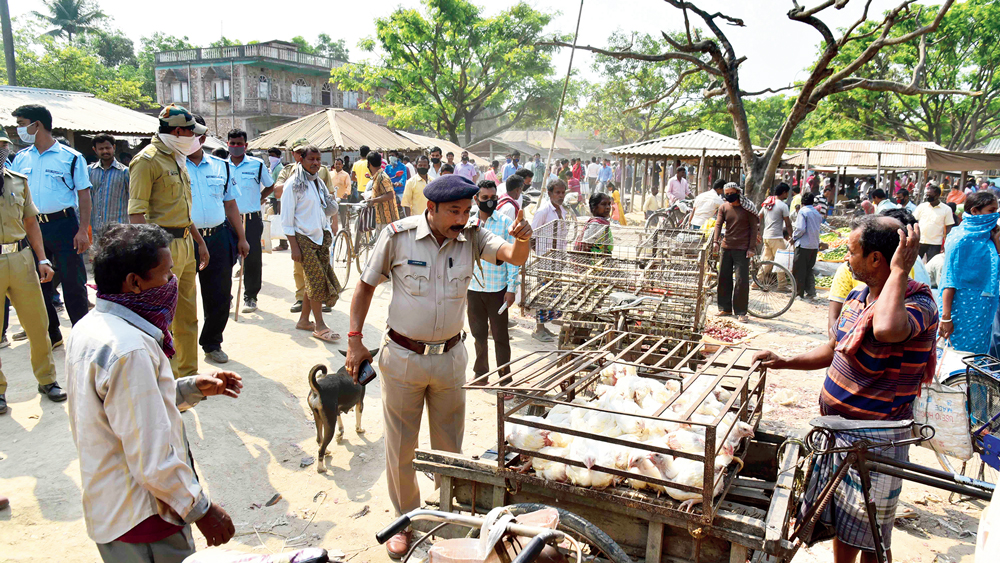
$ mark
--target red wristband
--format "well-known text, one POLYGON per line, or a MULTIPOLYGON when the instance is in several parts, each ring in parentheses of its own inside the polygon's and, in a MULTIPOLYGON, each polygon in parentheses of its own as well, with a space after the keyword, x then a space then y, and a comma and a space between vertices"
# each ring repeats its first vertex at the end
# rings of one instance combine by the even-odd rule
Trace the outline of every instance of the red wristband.
POLYGON ((359 337, 363 337, 363 335, 361 332, 352 331, 348 332, 348 338, 357 336, 359 337))

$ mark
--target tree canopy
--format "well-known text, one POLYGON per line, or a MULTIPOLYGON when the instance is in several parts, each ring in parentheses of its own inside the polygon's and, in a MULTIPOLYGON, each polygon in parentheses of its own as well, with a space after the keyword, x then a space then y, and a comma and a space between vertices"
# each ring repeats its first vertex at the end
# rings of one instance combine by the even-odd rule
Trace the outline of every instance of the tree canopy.
POLYGON ((65 36, 71 43, 75 35, 96 31, 98 24, 108 17, 89 0, 43 0, 47 12, 32 11, 32 14, 53 27, 44 34, 56 37, 65 36))
POLYGON ((413 9, 398 8, 387 17, 376 19, 376 35, 358 45, 365 51, 374 54, 373 61, 348 65, 332 70, 332 78, 345 89, 359 89, 378 94, 369 102, 372 109, 389 118, 392 126, 432 130, 456 143, 469 144, 478 139, 489 137, 540 114, 552 113, 562 84, 552 80, 551 47, 537 45, 551 17, 521 2, 492 17, 484 17, 481 8, 465 0, 424 0, 424 12, 413 9))

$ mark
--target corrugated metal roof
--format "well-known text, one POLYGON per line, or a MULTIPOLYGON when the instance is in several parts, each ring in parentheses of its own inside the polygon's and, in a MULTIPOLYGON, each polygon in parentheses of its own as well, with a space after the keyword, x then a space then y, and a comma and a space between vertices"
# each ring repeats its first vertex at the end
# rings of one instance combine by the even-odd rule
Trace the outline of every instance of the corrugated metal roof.
MULTIPOLYGON (((456 157, 456 163, 460 158, 461 152, 467 150, 460 146, 449 141, 408 132, 396 129, 396 133, 423 147, 428 150, 435 146, 440 148, 444 151, 443 155, 450 151, 454 153, 456 157)), ((471 160, 475 160, 476 164, 489 166, 490 162, 487 158, 473 153, 470 150, 469 155, 471 160)))
MULTIPOLYGON (((614 155, 644 157, 673 157, 684 158, 701 157, 703 149, 706 157, 740 157, 739 145, 736 139, 705 129, 697 129, 682 133, 632 144, 610 148, 605 151, 614 155)), ((761 147, 754 146, 755 151, 764 151, 761 147)))
POLYGON ((389 150, 412 151, 422 150, 422 146, 398 134, 387 128, 368 121, 341 108, 328 108, 306 116, 267 131, 249 143, 250 149, 263 149, 289 146, 296 140, 304 137, 323 151, 356 151, 364 144, 375 150, 385 151, 389 150))
MULTIPOLYGON (((552 135, 551 131, 506 130, 496 135, 496 138, 506 142, 517 142, 524 143, 535 146, 536 150, 543 149, 547 151, 551 144, 552 135)), ((584 152, 579 147, 570 141, 562 137, 557 136, 554 148, 564 153, 579 152, 584 152)))
MULTIPOLYGON (((945 150, 943 147, 931 142, 880 141, 871 140, 832 140, 809 149, 809 165, 824 167, 848 167, 877 169, 879 165, 879 153, 881 153, 881 169, 891 169, 917 170, 926 168, 926 148, 945 150)), ((782 160, 784 165, 804 166, 807 154, 803 151, 782 160)))
POLYGON ((990 141, 984 148, 982 152, 992 154, 1000 154, 1000 138, 990 141))
POLYGON ((45 89, 7 86, 0 86, 0 125, 7 127, 16 126, 16 120, 11 114, 17 107, 28 104, 37 104, 45 106, 53 115, 53 128, 84 132, 106 132, 122 134, 151 135, 157 131, 159 123, 157 118, 140 112, 125 108, 97 98, 93 94, 45 89))

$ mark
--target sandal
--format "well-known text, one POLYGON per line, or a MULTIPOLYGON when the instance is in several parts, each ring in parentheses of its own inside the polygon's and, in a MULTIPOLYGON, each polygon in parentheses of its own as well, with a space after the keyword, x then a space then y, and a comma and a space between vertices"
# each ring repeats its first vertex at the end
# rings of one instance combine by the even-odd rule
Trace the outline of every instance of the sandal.
POLYGON ((312 337, 328 343, 333 343, 341 339, 340 335, 327 328, 321 332, 313 331, 312 333, 312 337))
POLYGON ((715 316, 718 317, 727 317, 732 316, 732 312, 722 311, 718 311, 715 316))
POLYGON ((299 330, 308 331, 312 332, 315 331, 315 323, 311 321, 306 324, 308 325, 303 326, 297 323, 295 327, 295 328, 299 330))
POLYGON ((740 315, 737 320, 742 323, 748 323, 749 321, 749 317, 746 315, 740 315))

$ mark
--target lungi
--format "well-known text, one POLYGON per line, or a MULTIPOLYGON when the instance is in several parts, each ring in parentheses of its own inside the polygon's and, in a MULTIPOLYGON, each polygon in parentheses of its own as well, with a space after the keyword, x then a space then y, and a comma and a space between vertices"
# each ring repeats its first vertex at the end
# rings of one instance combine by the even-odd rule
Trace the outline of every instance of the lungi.
POLYGON ((342 286, 332 270, 330 252, 333 236, 331 232, 324 230, 323 245, 318 245, 305 235, 296 235, 296 239, 302 255, 302 265, 304 273, 306 294, 311 301, 318 301, 331 307, 335 305, 342 290, 342 286))

